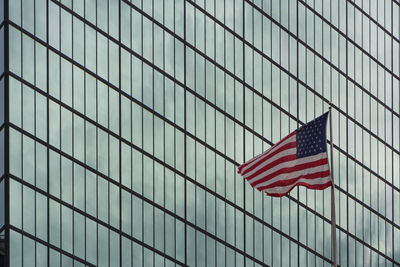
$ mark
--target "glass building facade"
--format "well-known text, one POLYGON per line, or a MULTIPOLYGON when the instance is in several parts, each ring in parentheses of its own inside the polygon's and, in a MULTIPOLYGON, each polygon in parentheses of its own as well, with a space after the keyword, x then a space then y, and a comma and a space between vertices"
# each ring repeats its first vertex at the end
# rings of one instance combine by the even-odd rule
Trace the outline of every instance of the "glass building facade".
POLYGON ((0 249, 1 263, 11 267, 122 266, 331 266, 331 192, 307 190, 303 187, 296 188, 285 198, 272 198, 252 189, 237 173, 237 166, 265 150, 293 130, 325 112, 332 102, 338 262, 341 266, 400 266, 400 98, 400 0, 392 0, 127 0, 0 0, 0 249))

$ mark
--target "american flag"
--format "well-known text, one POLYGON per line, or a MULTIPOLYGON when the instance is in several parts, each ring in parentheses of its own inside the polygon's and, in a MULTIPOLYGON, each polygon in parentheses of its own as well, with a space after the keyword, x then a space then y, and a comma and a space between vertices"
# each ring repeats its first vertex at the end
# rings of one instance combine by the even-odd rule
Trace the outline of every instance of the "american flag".
POLYGON ((328 163, 326 140, 326 127, 328 112, 306 124, 290 134, 266 151, 245 163, 240 166, 238 171, 252 186, 268 195, 280 197, 286 195, 296 186, 301 185, 311 189, 317 189, 322 190, 332 185, 328 163))

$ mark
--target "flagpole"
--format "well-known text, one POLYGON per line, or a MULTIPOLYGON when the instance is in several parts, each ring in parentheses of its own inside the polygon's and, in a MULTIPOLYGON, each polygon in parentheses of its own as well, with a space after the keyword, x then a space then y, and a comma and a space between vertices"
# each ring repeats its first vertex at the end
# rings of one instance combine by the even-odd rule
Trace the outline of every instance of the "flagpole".
POLYGON ((335 201, 334 188, 333 167, 333 144, 332 123, 332 110, 331 103, 329 103, 329 111, 330 131, 330 151, 331 175, 332 182, 331 191, 331 215, 332 235, 332 243, 333 249, 332 247, 334 267, 337 267, 337 256, 336 235, 336 227, 335 206, 335 201))

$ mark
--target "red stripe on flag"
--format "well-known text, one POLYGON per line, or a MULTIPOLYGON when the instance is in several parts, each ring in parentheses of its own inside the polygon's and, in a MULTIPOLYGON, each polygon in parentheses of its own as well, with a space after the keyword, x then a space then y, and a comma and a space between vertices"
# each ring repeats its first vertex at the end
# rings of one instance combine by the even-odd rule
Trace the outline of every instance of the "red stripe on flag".
POLYGON ((257 156, 249 161, 239 166, 238 170, 238 174, 239 172, 240 174, 242 169, 250 164, 260 158, 264 155, 268 154, 268 152, 272 150, 275 146, 276 147, 289 138, 295 134, 296 134, 296 131, 294 131, 288 135, 266 151, 258 156, 257 156))
POLYGON ((296 148, 296 142, 291 142, 284 145, 278 149, 266 155, 265 156, 262 160, 260 158, 260 161, 251 166, 242 173, 241 172, 242 176, 244 175, 258 166, 264 162, 277 154, 281 152, 292 148, 296 148))
POLYGON ((323 171, 309 174, 304 174, 299 176, 295 178, 284 180, 280 180, 268 185, 257 188, 260 192, 261 191, 265 189, 276 187, 280 187, 287 186, 293 184, 294 184, 300 179, 312 179, 323 178, 328 177, 330 173, 329 170, 325 170, 327 171, 323 171))
MULTIPOLYGON (((284 156, 280 158, 279 158, 267 165, 258 170, 254 173, 247 177, 246 178, 247 180, 251 179, 273 167, 285 162, 295 160, 297 159, 297 155, 296 154, 292 154, 290 155, 284 156)), ((259 163, 258 167, 260 165, 259 163)))
POLYGON ((292 167, 284 168, 280 169, 277 171, 257 180, 251 183, 253 187, 278 175, 286 173, 290 173, 296 171, 298 171, 322 165, 328 164, 328 158, 324 158, 319 160, 302 164, 296 165, 292 167))

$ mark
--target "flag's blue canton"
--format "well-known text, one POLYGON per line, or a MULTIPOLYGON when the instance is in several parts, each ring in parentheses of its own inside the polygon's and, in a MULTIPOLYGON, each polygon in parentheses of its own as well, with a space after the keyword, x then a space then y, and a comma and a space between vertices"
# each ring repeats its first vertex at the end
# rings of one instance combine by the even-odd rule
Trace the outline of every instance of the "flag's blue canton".
POLYGON ((328 113, 326 113, 312 121, 307 124, 296 130, 296 140, 297 158, 300 158, 315 155, 326 151, 326 124, 328 113))

